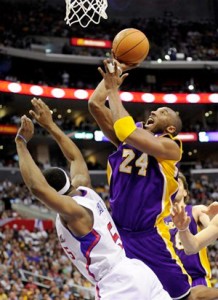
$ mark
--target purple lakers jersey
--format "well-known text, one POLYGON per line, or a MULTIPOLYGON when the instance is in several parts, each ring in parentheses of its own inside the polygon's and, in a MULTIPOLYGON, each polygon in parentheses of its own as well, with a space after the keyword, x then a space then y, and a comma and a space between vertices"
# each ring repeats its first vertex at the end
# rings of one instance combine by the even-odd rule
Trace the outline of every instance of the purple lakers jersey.
MULTIPOLYGON (((121 143, 116 152, 109 156, 108 163, 108 179, 110 186, 110 203, 112 211, 112 215, 120 234, 127 257, 139 259, 149 266, 156 274, 172 298, 182 299, 190 293, 190 286, 191 280, 174 250, 173 244, 170 240, 170 234, 167 226, 163 219, 169 215, 172 202, 178 189, 177 175, 178 177, 177 161, 169 160, 164 160, 144 153, 125 143, 121 143)), ((166 138, 174 139, 179 145, 181 154, 182 150, 180 141, 167 134, 166 138)), ((157 139, 161 137, 156 136, 157 139)))
MULTIPOLYGON (((125 230, 134 231, 144 231, 155 227, 165 217, 170 214, 171 201, 173 201, 176 192, 178 188, 178 184, 176 179, 178 172, 177 165, 176 167, 177 161, 159 159, 146 154, 125 143, 121 143, 116 152, 109 156, 108 165, 108 178, 110 186, 110 202, 113 218, 117 226, 125 230)), ((173 138, 168 134, 166 138, 173 138)))
MULTIPOLYGON (((191 255, 186 255, 182 244, 179 238, 178 230, 174 225, 170 216, 164 220, 168 225, 170 229, 171 239, 177 254, 180 258, 185 268, 188 273, 192 278, 193 284, 191 285, 195 286, 201 284, 208 286, 211 286, 210 279, 211 275, 210 264, 208 260, 207 251, 206 247, 199 252, 195 254, 191 255)), ((200 230, 200 229, 195 220, 192 213, 192 205, 186 205, 185 210, 190 218, 191 218, 191 222, 189 226, 191 233, 195 236, 200 230)))

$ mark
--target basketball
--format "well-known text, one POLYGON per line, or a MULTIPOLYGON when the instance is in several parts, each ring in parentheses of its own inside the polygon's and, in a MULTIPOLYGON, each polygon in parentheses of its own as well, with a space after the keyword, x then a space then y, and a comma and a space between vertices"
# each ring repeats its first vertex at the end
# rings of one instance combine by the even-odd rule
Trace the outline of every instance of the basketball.
POLYGON ((138 64, 142 62, 147 56, 149 51, 149 42, 145 34, 141 31, 137 29, 133 28, 128 28, 119 32, 115 37, 112 44, 112 51, 113 49, 115 59, 122 63, 129 64, 138 64))

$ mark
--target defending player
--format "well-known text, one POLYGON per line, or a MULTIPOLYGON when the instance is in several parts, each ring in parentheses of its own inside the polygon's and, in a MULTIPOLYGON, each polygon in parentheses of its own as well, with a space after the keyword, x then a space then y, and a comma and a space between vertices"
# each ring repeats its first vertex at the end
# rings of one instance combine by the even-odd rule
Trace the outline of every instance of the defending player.
MULTIPOLYGON (((165 221, 168 225, 170 229, 171 239, 174 245, 177 254, 180 258, 186 270, 192 278, 192 286, 203 285, 211 287, 210 279, 211 275, 210 265, 207 254, 207 249, 205 248, 196 254, 191 256, 185 255, 184 248, 179 238, 179 234, 177 229, 173 223, 171 216, 170 216, 165 219, 165 221)), ((191 218, 190 229, 193 234, 195 234, 202 229, 207 227, 210 221, 209 216, 203 212, 207 207, 203 205, 194 205, 196 206, 189 205, 185 205, 189 198, 188 183, 187 185, 186 179, 180 171, 178 179, 179 188, 177 193, 175 199, 174 203, 178 203, 179 207, 184 207, 188 215, 191 218)))
MULTIPOLYGON (((120 78, 115 62, 115 73, 110 73, 107 67, 108 61, 104 61, 105 73, 100 67, 99 70, 103 78, 91 97, 89 103, 89 108, 91 113, 104 133, 117 147, 117 151, 109 156, 108 175, 110 186, 110 201, 113 218, 121 236, 128 257, 141 259, 154 271, 172 298, 177 299, 194 299, 189 296, 191 280, 175 252, 167 226, 163 219, 170 214, 171 204, 178 189, 177 174, 177 163, 181 158, 182 146, 179 140, 175 137, 181 129, 181 121, 178 115, 171 108, 163 107, 151 112, 146 124, 142 122, 136 126, 133 120, 123 106, 119 96, 118 89, 121 84, 128 74, 124 74, 120 78), (105 102, 108 95, 110 108, 106 107, 105 102)), ((122 69, 126 71, 126 66, 121 65, 122 69)))
POLYGON ((58 237, 62 247, 69 258, 86 278, 96 285, 96 299, 111 300, 116 300, 155 299, 159 300, 166 299, 171 299, 168 294, 164 290, 156 275, 145 265, 141 261, 128 259, 125 254, 119 235, 112 219, 102 199, 91 188, 90 178, 86 164, 79 150, 76 146, 57 126, 53 121, 49 108, 40 100, 34 99, 32 101, 34 108, 30 113, 40 125, 44 127, 53 137, 57 142, 65 156, 71 164, 71 180, 62 169, 56 168, 51 168, 45 172, 46 179, 33 160, 27 148, 27 142, 32 138, 34 129, 32 121, 24 115, 21 119, 21 126, 15 139, 18 153, 20 170, 25 183, 29 189, 39 200, 50 208, 57 212, 56 225, 58 237))
POLYGON ((218 239, 218 203, 216 202, 210 205, 205 211, 210 216, 211 220, 207 227, 195 235, 192 234, 189 228, 190 223, 191 219, 190 218, 185 211, 184 207, 180 207, 176 202, 174 206, 171 213, 172 219, 179 232, 179 236, 182 243, 184 247, 185 253, 189 255, 199 252, 202 248, 206 247, 218 239))
MULTIPOLYGON (((211 288, 211 281, 210 283, 211 274, 210 265, 207 254, 207 249, 205 248, 201 250, 197 253, 190 256, 185 253, 184 248, 179 238, 179 234, 177 229, 173 223, 170 215, 165 220, 169 227, 170 228, 171 238, 172 241, 177 254, 180 258, 186 270, 192 279, 192 287, 202 285, 199 295, 197 299, 212 300, 218 299, 218 289, 214 288, 211 288)), ((180 207, 184 207, 187 214, 191 218, 190 227, 190 231, 195 234, 208 226, 210 220, 209 216, 205 212, 207 209, 207 207, 203 205, 186 205, 187 200, 188 202, 189 196, 188 185, 185 177, 180 171, 178 179, 179 188, 175 198, 175 203, 177 203, 180 207)))

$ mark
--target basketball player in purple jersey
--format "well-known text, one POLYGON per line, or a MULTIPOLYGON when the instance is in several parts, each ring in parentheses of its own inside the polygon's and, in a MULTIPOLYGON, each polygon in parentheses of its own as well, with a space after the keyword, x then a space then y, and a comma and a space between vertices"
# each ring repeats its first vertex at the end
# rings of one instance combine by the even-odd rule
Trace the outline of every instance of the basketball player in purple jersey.
POLYGON ((139 260, 127 258, 115 225, 103 201, 95 191, 91 188, 90 178, 87 166, 78 148, 60 129, 53 121, 50 110, 44 102, 39 99, 33 99, 32 102, 34 109, 30 111, 31 116, 52 135, 57 142, 63 153, 70 163, 71 167, 71 180, 68 176, 65 171, 59 168, 52 168, 45 170, 43 175, 33 160, 27 148, 27 142, 33 137, 34 126, 31 120, 24 115, 21 120, 21 126, 15 139, 18 153, 20 170, 25 183, 29 189, 39 200, 50 208, 57 212, 56 223, 56 229, 62 247, 68 257, 84 276, 96 286, 96 299, 109 300, 170 300, 170 297, 161 284, 154 272, 139 260))
MULTIPOLYGON (((178 172, 177 165, 181 158, 182 152, 181 142, 175 137, 181 129, 181 121, 176 112, 167 107, 162 107, 151 113, 146 123, 142 122, 136 126, 133 120, 123 106, 119 96, 118 89, 128 74, 120 75, 119 70, 115 61, 115 71, 111 74, 108 67, 109 60, 104 60, 105 72, 100 68, 98 69, 103 78, 89 100, 89 110, 104 133, 117 148, 116 152, 109 156, 108 163, 108 176, 110 187, 110 203, 112 211, 112 216, 119 231, 128 257, 141 259, 154 271, 172 298, 177 299, 196 299, 191 289, 191 279, 184 268, 174 249, 167 226, 164 221, 165 217, 169 215, 171 206, 178 188, 177 176, 178 172), (109 109, 105 104, 107 97, 109 101, 109 109)), ((119 64, 124 72, 129 66, 119 64)))
MULTIPOLYGON (((177 254, 180 258, 186 270, 192 279, 192 286, 204 285, 205 288, 202 287, 200 295, 200 299, 211 300, 218 299, 218 289, 214 288, 211 288, 211 281, 210 283, 211 274, 210 265, 207 254, 207 249, 205 248, 201 249, 198 253, 191 255, 187 255, 184 250, 184 248, 179 238, 179 234, 178 230, 173 223, 170 215, 165 220, 169 227, 170 228, 171 240, 173 243, 177 254)), ((184 207, 187 214, 191 220, 189 228, 192 234, 196 234, 204 228, 208 226, 210 219, 208 215, 203 212, 208 208, 203 205, 186 205, 186 203, 189 199, 188 185, 185 176, 179 171, 178 184, 179 182, 179 188, 175 198, 175 203, 177 203, 179 207, 184 207)))
POLYGON ((189 226, 191 219, 185 211, 184 207, 180 207, 177 203, 174 204, 171 213, 172 219, 179 232, 179 236, 182 243, 184 247, 185 253, 189 255, 199 252, 203 248, 209 245, 218 239, 218 202, 214 202, 203 212, 207 213, 210 217, 210 221, 207 227, 195 235, 192 234, 189 228, 189 226))

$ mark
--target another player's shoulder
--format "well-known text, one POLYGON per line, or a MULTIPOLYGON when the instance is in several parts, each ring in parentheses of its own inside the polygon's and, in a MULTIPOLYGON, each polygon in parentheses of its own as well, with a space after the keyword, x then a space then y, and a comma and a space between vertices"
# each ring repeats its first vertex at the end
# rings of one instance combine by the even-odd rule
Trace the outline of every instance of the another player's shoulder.
POLYGON ((81 192, 83 197, 89 198, 97 200, 100 200, 101 199, 99 195, 94 189, 89 187, 80 186, 76 189, 79 190, 81 192))
POLYGON ((82 190, 91 192, 95 192, 93 188, 86 186, 81 185, 76 189, 78 190, 82 190))
POLYGON ((204 205, 196 205, 192 207, 192 214, 194 218, 197 223, 200 221, 200 223, 204 224, 204 228, 205 227, 208 225, 209 221, 209 219, 207 215, 206 215, 204 211, 205 211, 207 207, 204 205), (205 221, 203 222, 202 220, 204 219, 205 221))
POLYGON ((198 213, 203 213, 203 211, 205 211, 207 207, 204 205, 195 205, 192 207, 192 211, 198 213))
POLYGON ((195 205, 194 204, 193 209, 198 210, 204 210, 208 207, 205 205, 201 204, 199 205, 195 205))

